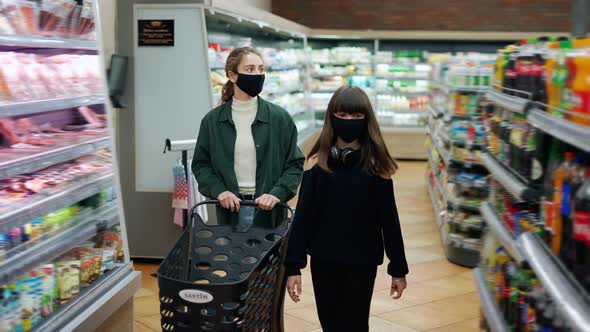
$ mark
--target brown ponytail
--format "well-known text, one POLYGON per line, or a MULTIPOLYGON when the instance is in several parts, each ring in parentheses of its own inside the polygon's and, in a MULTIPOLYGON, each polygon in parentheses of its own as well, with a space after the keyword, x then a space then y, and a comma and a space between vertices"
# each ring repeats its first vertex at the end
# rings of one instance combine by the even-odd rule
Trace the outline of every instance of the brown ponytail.
MULTIPOLYGON (((237 74, 239 65, 244 55, 251 54, 257 54, 262 60, 262 55, 255 49, 251 47, 243 47, 234 49, 229 55, 226 61, 225 67, 226 77, 230 78, 229 77, 229 73, 230 71, 237 74)), ((233 98, 234 92, 234 84, 232 81, 228 80, 224 85, 222 89, 222 95, 221 99, 222 103, 228 102, 233 98)))

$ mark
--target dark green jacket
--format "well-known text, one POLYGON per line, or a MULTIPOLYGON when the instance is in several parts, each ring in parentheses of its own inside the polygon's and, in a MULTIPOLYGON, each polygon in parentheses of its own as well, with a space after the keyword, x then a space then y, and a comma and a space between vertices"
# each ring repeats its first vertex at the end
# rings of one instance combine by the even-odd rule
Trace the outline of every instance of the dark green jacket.
MULTIPOLYGON (((252 127, 253 138, 256 148, 257 167, 256 172, 256 195, 271 194, 279 198, 281 202, 286 202, 295 196, 303 174, 304 157, 297 144, 297 129, 290 115, 282 108, 259 97, 257 115, 252 127)), ((197 180, 200 192, 207 197, 216 199, 221 192, 228 191, 238 194, 239 188, 234 169, 234 153, 236 137, 236 130, 231 115, 231 100, 210 111, 202 120, 192 163, 192 170, 197 180)))

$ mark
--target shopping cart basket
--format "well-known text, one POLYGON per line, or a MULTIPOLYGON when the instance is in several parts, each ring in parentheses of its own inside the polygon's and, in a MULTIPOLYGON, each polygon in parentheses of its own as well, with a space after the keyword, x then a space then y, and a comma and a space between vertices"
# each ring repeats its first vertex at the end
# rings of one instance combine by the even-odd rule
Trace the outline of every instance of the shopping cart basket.
MULTIPOLYGON (((285 269, 283 264, 293 212, 287 204, 279 204, 272 212, 272 218, 279 221, 274 228, 252 227, 247 232, 236 232, 231 225, 209 225, 204 223, 200 215, 194 212, 197 207, 204 204, 219 205, 218 201, 205 201, 194 206, 188 214, 193 226, 187 228, 160 266, 157 273, 158 279, 162 330, 166 332, 199 331, 250 331, 283 332, 282 312, 285 295, 285 269)), ((243 201, 240 205, 252 208, 256 203, 251 201, 243 201)))

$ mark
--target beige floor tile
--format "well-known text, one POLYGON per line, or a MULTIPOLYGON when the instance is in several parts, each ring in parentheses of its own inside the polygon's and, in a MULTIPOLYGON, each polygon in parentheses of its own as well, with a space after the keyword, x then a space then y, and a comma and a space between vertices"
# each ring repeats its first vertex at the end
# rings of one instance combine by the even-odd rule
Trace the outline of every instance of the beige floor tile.
POLYGON ((157 315, 148 316, 140 317, 135 316, 135 321, 140 323, 153 330, 157 331, 161 331, 161 325, 160 316, 159 314, 157 315))
POLYGON ((286 295, 284 305, 284 309, 287 310, 301 308, 309 306, 315 306, 316 303, 315 296, 312 295, 307 293, 303 293, 300 297, 300 302, 298 303, 294 303, 288 295, 289 294, 286 295))
POLYGON ((398 310, 410 307, 417 305, 416 304, 404 298, 398 299, 393 299, 389 294, 377 292, 373 295, 371 304, 371 308, 370 315, 375 316, 391 311, 398 310))
POLYGON ((286 314, 313 324, 320 325, 320 322, 317 314, 317 310, 315 304, 310 306, 297 308, 293 308, 285 311, 286 314))
POLYGON ((134 324, 134 332, 151 332, 158 331, 160 330, 155 330, 151 328, 150 328, 143 324, 136 321, 134 324))
POLYGON ((404 237, 414 234, 418 234, 429 233, 437 231, 437 225, 434 223, 414 223, 410 224, 402 225, 402 233, 404 237))
POLYGON ((134 311, 136 317, 140 317, 151 316, 160 314, 160 303, 157 296, 149 296, 147 297, 143 297, 135 299, 134 304, 134 311))
POLYGON ((469 320, 452 324, 442 327, 430 330, 428 332, 470 332, 479 331, 479 323, 480 323, 479 319, 471 319, 469 320))
POLYGON ((408 276, 408 281, 414 282, 418 282, 457 275, 466 272, 471 272, 471 270, 454 264, 449 262, 445 257, 441 259, 417 264, 412 264, 408 267, 410 272, 408 276))
POLYGON ((440 312, 444 314, 451 314, 455 315, 460 316, 464 319, 473 319, 479 316, 480 311, 479 308, 479 301, 477 292, 473 292, 467 294, 435 301, 427 304, 427 306, 440 312))
POLYGON ((410 264, 416 264, 426 262, 433 261, 445 258, 445 256, 443 255, 433 253, 426 250, 414 248, 409 248, 405 250, 407 263, 410 264))
POLYGON ((415 332, 418 331, 406 326, 403 326, 387 320, 379 317, 370 317, 369 324, 371 332, 394 332, 392 331, 399 332, 415 332))
POLYGON ((380 318, 420 331, 425 331, 462 321, 462 317, 452 314, 444 314, 425 305, 420 305, 380 315, 380 318))
POLYGON ((425 281, 422 283, 429 285, 447 289, 466 292, 464 293, 476 291, 475 286, 473 281, 463 277, 459 276, 450 276, 452 277, 447 277, 439 279, 436 279, 425 281))
POLYGON ((285 332, 304 332, 311 331, 319 329, 320 326, 303 320, 292 316, 286 313, 284 320, 285 332))
POLYGON ((440 236, 438 232, 433 232, 431 233, 414 234, 407 236, 404 235, 404 243, 406 250, 409 248, 414 248, 432 245, 441 245, 441 241, 440 236))
POLYGON ((134 295, 135 299, 146 297, 150 296, 157 297, 157 293, 149 289, 145 288, 140 288, 140 290, 134 295))
MULTIPOLYGON (((402 299, 406 300, 412 303, 423 304, 459 295, 465 294, 470 292, 470 290, 455 289, 443 288, 422 283, 418 282, 414 283, 409 282, 408 287, 403 294, 402 299)), ((389 294, 389 289, 378 291, 383 294, 389 294)))

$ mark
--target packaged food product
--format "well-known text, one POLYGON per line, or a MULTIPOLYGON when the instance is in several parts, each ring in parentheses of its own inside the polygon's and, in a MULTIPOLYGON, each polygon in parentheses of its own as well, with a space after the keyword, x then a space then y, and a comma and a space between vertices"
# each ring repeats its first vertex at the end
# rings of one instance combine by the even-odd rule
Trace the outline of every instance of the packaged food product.
POLYGON ((56 273, 58 296, 60 303, 63 304, 67 302, 72 298, 79 293, 80 289, 80 260, 69 260, 67 261, 59 261, 55 263, 56 269, 56 273))
POLYGON ((116 251, 111 249, 104 249, 102 250, 103 254, 103 258, 101 270, 101 274, 104 274, 104 272, 113 269, 115 265, 116 257, 116 251))
POLYGON ((56 284, 55 275, 55 266, 52 264, 47 264, 42 267, 42 286, 41 309, 41 316, 44 318, 48 316, 53 312, 54 294, 55 282, 56 284))

